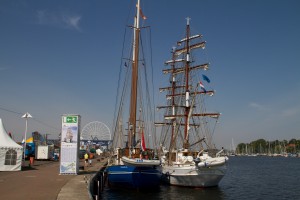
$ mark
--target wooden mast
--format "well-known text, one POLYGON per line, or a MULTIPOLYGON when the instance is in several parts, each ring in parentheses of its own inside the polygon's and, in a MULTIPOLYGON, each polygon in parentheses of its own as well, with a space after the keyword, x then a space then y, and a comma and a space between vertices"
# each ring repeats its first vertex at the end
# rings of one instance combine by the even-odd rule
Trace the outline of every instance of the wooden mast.
MULTIPOLYGON (((176 144, 175 141, 176 138, 175 137, 176 119, 176 118, 173 118, 171 121, 172 125, 171 134, 171 142, 170 140, 172 148, 177 148, 173 145, 176 144)), ((172 95, 174 95, 175 94, 176 82, 175 74, 173 73, 172 74, 172 95)), ((173 72, 175 72, 175 58, 176 60, 175 53, 175 46, 172 51, 172 57, 173 63, 171 65, 172 69, 172 73, 173 72)), ((176 113, 175 112, 175 98, 172 98, 172 114, 174 117, 176 113)))
POLYGON ((129 125, 128 142, 128 146, 131 147, 135 141, 136 122, 137 104, 137 91, 138 85, 137 87, 138 81, 138 77, 139 47, 139 43, 140 29, 139 25, 140 11, 140 0, 138 0, 137 3, 137 7, 136 14, 134 22, 134 39, 132 69, 131 89, 130 106, 130 112, 129 125))
POLYGON ((185 84, 186 98, 185 117, 184 137, 183 149, 187 149, 189 148, 188 133, 188 127, 189 129, 188 121, 189 111, 190 113, 189 97, 190 93, 189 88, 189 76, 190 54, 189 41, 190 33, 190 29, 189 22, 190 18, 187 18, 186 35, 187 40, 186 41, 186 50, 187 48, 186 57, 185 76, 185 84))

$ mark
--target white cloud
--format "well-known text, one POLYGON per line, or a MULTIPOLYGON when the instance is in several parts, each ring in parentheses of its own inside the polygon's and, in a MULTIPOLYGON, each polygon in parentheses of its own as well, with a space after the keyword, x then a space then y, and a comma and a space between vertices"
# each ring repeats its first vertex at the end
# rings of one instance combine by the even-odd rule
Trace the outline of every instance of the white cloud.
POLYGON ((81 16, 69 16, 65 15, 64 17, 63 15, 63 20, 65 23, 65 25, 71 28, 73 28, 77 30, 80 30, 79 24, 81 19, 81 16))
POLYGON ((258 104, 258 103, 253 102, 249 104, 249 106, 256 109, 261 111, 264 110, 268 110, 266 106, 258 104))
POLYGON ((74 29, 78 31, 81 31, 80 25, 81 17, 80 15, 70 14, 64 13, 50 12, 43 10, 38 10, 37 13, 37 18, 38 24, 43 25, 50 25, 64 28, 69 29, 74 29))
POLYGON ((300 106, 297 106, 297 107, 286 109, 282 111, 282 116, 285 117, 292 117, 296 115, 300 114, 300 106))

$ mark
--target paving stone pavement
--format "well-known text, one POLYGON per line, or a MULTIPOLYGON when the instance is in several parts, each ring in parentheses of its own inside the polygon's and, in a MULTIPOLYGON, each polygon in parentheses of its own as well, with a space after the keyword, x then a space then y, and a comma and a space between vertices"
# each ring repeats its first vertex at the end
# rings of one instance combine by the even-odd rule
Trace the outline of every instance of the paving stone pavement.
POLYGON ((89 180, 106 164, 107 160, 106 158, 99 159, 95 158, 92 163, 92 166, 84 167, 83 159, 80 162, 80 169, 78 175, 59 175, 59 161, 35 161, 33 165, 30 168, 27 160, 21 170, 22 171, 12 172, 0 172, 0 199, 17 200, 65 200, 76 199, 85 200, 92 199, 91 195, 89 194, 88 187, 89 180))

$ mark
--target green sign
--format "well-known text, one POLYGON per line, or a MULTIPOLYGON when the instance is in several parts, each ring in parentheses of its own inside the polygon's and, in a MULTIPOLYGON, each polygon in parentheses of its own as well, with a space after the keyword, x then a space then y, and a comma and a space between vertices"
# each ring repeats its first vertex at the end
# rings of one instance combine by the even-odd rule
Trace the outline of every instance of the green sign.
POLYGON ((66 116, 65 121, 65 123, 77 123, 77 118, 78 120, 77 116, 66 116))

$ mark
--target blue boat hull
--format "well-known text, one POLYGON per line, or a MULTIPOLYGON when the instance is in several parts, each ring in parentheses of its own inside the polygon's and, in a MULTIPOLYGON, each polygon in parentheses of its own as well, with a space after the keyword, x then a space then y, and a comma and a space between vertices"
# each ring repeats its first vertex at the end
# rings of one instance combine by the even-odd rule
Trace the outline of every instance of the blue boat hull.
POLYGON ((109 186, 115 187, 130 188, 150 188, 157 187, 160 185, 162 174, 161 170, 157 167, 139 167, 133 166, 117 165, 115 166, 111 166, 107 167, 106 172, 107 172, 108 182, 109 186))

